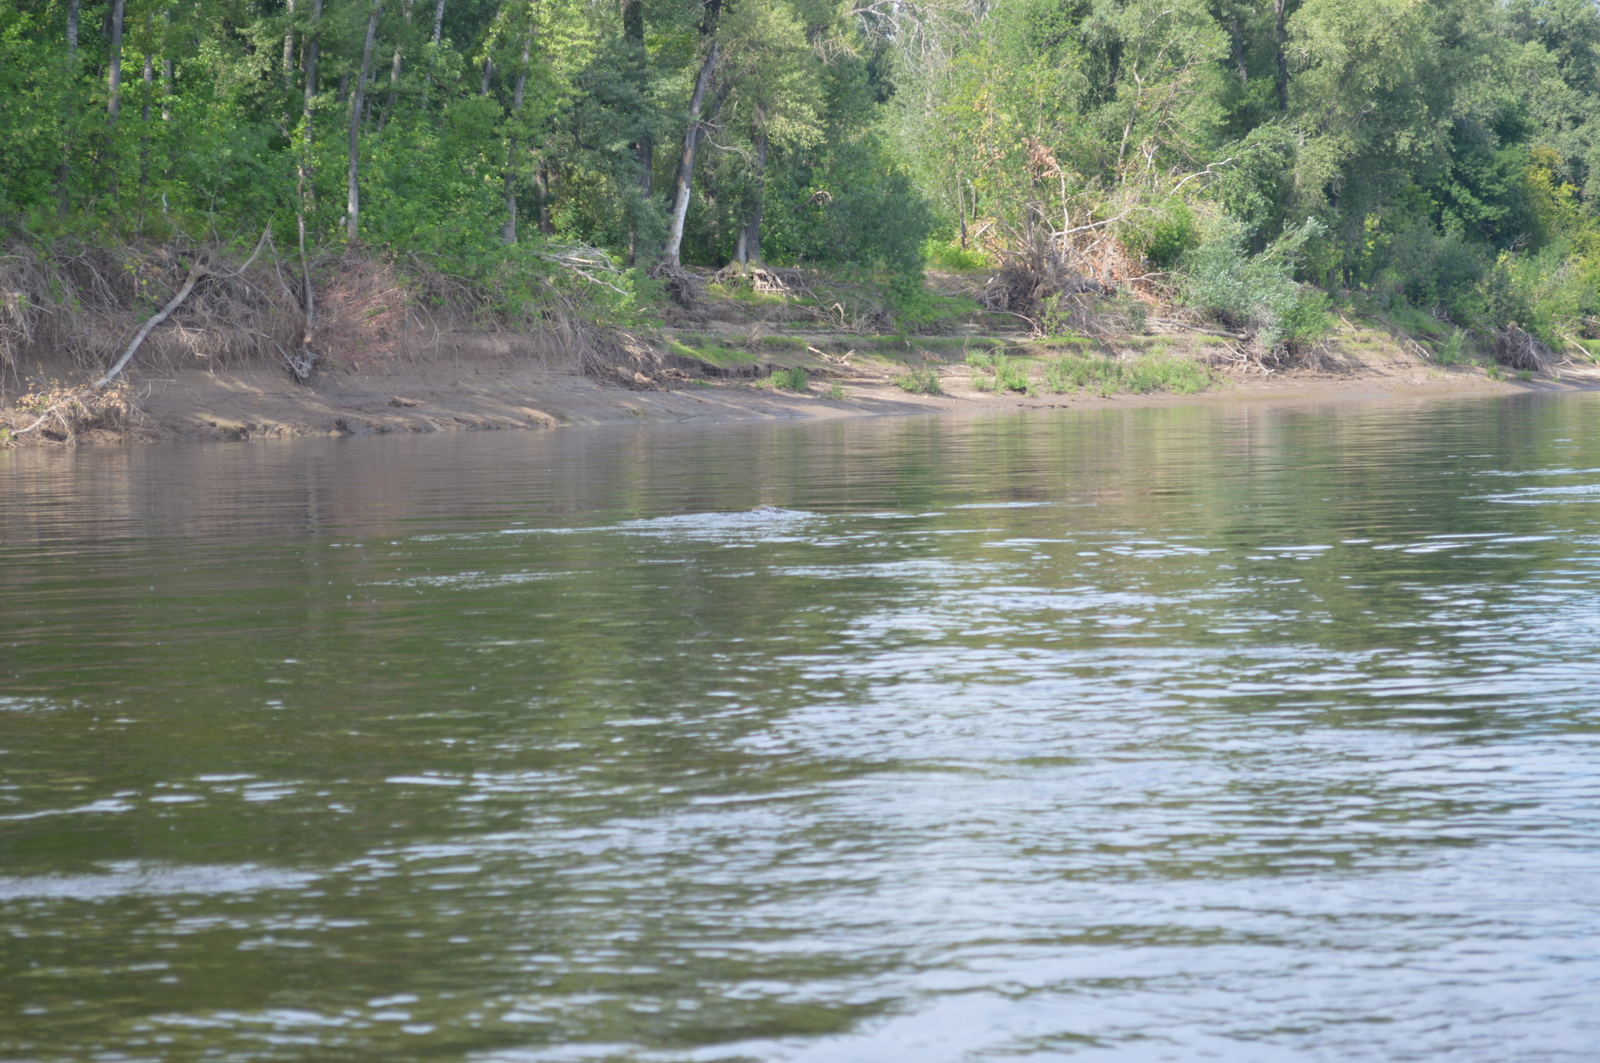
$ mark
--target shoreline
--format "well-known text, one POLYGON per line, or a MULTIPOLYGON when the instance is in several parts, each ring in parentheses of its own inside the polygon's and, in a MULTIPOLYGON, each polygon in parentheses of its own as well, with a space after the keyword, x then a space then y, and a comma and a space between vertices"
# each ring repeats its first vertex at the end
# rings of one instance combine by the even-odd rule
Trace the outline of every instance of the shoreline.
MULTIPOLYGON (((250 441, 304 437, 573 427, 652 423, 706 423, 1029 410, 1130 408, 1249 401, 1363 402, 1384 399, 1600 390, 1600 366, 1574 364, 1524 380, 1493 380, 1480 366, 1439 366, 1397 348, 1352 352, 1335 344, 1323 355, 1324 368, 1270 373, 1212 368, 1216 386, 1189 394, 1123 392, 1107 397, 1084 392, 1030 395, 975 390, 969 366, 925 359, 924 366, 938 372, 942 394, 908 394, 893 382, 907 367, 882 361, 821 365, 807 393, 786 392, 752 381, 709 380, 670 370, 655 376, 618 374, 619 383, 552 366, 479 342, 454 345, 454 353, 325 371, 302 386, 280 369, 242 368, 231 371, 189 368, 161 375, 147 371, 129 379, 130 407, 126 425, 11 438, 11 448, 191 441, 250 441)), ((0 406, 0 424, 16 428, 32 420, 27 412, 0 406)))

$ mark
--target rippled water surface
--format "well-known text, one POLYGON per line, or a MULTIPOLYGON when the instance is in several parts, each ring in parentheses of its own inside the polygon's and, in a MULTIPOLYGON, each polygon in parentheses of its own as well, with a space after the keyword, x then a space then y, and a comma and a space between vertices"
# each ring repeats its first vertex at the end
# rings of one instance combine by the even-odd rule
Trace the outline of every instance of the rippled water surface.
POLYGON ((0 1060, 939 1061, 976 1060, 1593 1060, 1600 1033, 1600 401, 1532 398, 1320 409, 1227 406, 1011 416, 0 453, 0 1060))

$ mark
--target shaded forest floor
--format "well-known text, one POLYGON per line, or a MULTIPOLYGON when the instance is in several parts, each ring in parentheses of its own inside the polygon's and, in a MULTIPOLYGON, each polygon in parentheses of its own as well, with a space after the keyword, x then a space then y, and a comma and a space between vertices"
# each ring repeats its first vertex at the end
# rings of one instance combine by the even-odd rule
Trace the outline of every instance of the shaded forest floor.
POLYGON ((1013 315, 985 311, 973 297, 985 275, 930 272, 926 319, 916 333, 875 332, 893 320, 866 297, 848 302, 801 284, 801 291, 772 292, 705 272, 688 306, 662 304, 660 326, 627 334, 611 330, 582 343, 529 332, 435 328, 407 343, 332 345, 306 383, 266 358, 217 365, 215 359, 159 353, 132 366, 123 385, 95 409, 57 417, 25 435, 49 395, 85 378, 81 355, 17 359, 0 397, 0 445, 61 445, 182 440, 251 440, 295 437, 663 422, 702 422, 1147 405, 1271 399, 1322 402, 1413 396, 1600 389, 1600 367, 1587 359, 1521 375, 1468 359, 1442 365, 1439 345, 1383 321, 1345 314, 1325 343, 1294 367, 1268 369, 1225 331, 1153 317, 1141 329, 1037 338, 1013 315))

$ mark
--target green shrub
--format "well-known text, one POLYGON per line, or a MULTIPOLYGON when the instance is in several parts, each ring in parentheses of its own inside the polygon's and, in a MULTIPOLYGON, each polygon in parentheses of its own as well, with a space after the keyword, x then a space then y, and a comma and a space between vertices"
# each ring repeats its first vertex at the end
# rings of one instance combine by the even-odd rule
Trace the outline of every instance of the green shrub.
POLYGON ((1181 199, 1173 198, 1159 205, 1151 212, 1133 214, 1118 227, 1118 238, 1129 251, 1143 256, 1149 265, 1159 270, 1167 270, 1177 265, 1186 253, 1200 244, 1199 226, 1191 207, 1181 199))
POLYGON ((1436 359, 1440 365, 1451 365, 1458 364, 1465 360, 1463 350, 1466 333, 1462 330, 1456 329, 1439 346, 1435 352, 1436 359))
POLYGON ((777 389, 798 392, 805 392, 808 388, 809 381, 805 369, 798 367, 775 370, 770 379, 771 385, 777 389))
POLYGON ((938 372, 930 367, 912 369, 895 380, 896 385, 908 393, 937 395, 942 393, 938 372))
POLYGON ((1030 387, 1026 365, 1015 362, 1001 352, 985 353, 974 352, 968 355, 966 363, 975 370, 971 383, 976 390, 993 390, 997 392, 1014 391, 1026 393, 1030 387))
POLYGON ((1240 222, 1227 217, 1207 240, 1184 255, 1180 288, 1185 302, 1209 313, 1228 326, 1251 330, 1265 346, 1308 344, 1325 334, 1330 324, 1327 294, 1298 285, 1293 279, 1294 269, 1305 243, 1325 231, 1320 222, 1310 218, 1296 229, 1288 230, 1259 255, 1250 256, 1247 246, 1247 230, 1240 222))

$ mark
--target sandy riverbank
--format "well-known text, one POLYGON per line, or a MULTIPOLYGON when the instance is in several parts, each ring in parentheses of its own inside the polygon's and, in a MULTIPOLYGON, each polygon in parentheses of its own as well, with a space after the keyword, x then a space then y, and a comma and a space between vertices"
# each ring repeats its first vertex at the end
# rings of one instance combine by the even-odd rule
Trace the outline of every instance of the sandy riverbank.
MULTIPOLYGON (((814 365, 808 393, 780 391, 759 381, 700 377, 677 370, 595 376, 537 363, 511 342, 486 342, 486 337, 465 335, 428 358, 405 358, 378 365, 320 371, 304 386, 278 368, 247 368, 226 372, 195 368, 130 374, 131 411, 125 429, 98 427, 70 434, 50 424, 13 444, 53 446, 185 440, 255 440, 329 435, 535 428, 614 424, 845 417, 1060 408, 1095 408, 1248 401, 1355 401, 1385 398, 1600 389, 1600 366, 1570 365, 1524 380, 1494 380, 1479 366, 1437 366, 1394 345, 1334 341, 1322 357, 1323 368, 1266 373, 1253 369, 1215 369, 1216 385, 1197 394, 999 394, 975 389, 969 366, 914 353, 908 360, 939 372, 942 395, 909 394, 895 385, 906 364, 877 358, 837 359, 814 365)), ((0 407, 0 423, 16 428, 32 421, 26 410, 0 407)))

